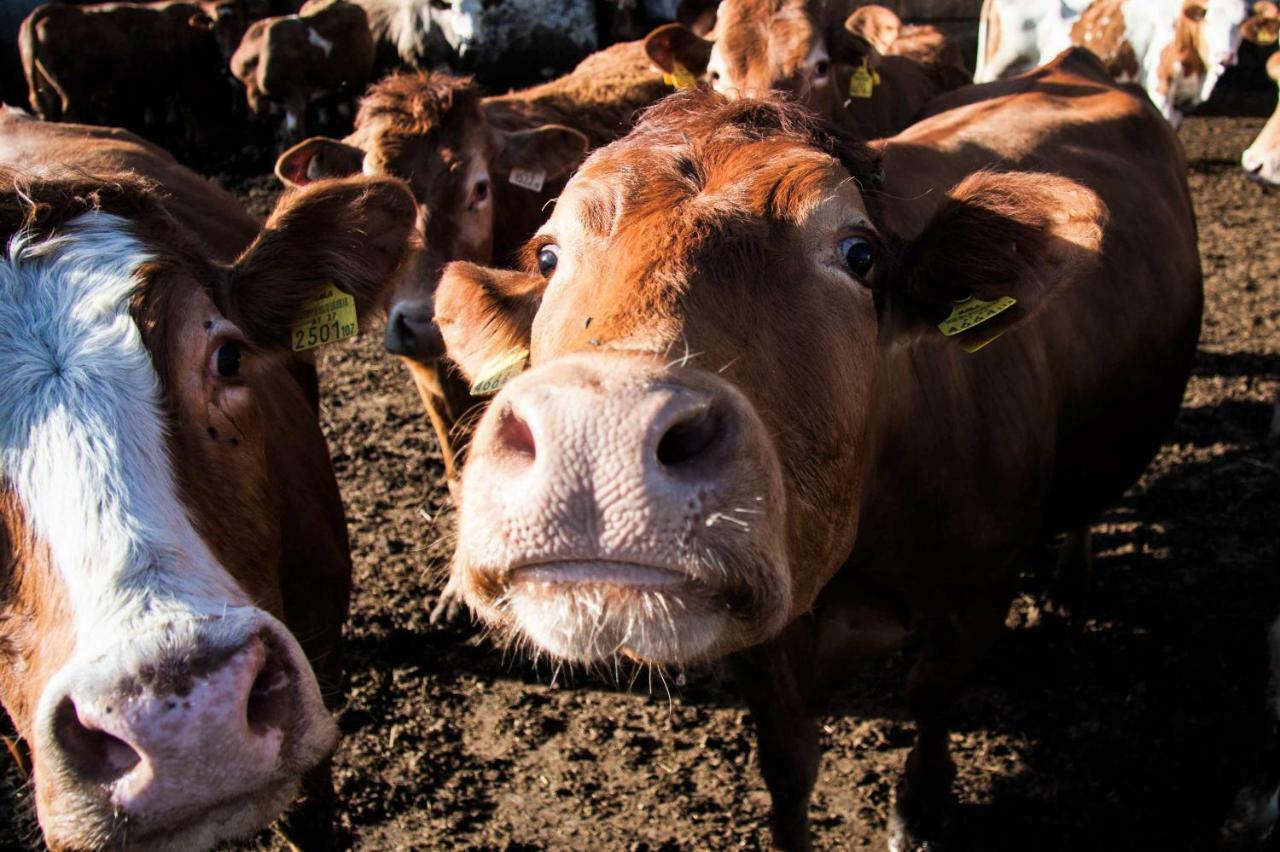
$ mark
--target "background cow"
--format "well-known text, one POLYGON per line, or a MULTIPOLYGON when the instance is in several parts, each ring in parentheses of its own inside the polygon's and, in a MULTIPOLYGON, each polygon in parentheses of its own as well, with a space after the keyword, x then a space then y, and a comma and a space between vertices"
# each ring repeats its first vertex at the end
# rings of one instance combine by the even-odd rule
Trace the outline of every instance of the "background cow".
POLYGON ((308 107, 314 100, 330 95, 352 98, 369 80, 373 68, 374 48, 365 13, 359 5, 342 0, 313 0, 302 7, 300 14, 267 18, 256 22, 248 29, 230 61, 231 73, 242 83, 251 113, 260 119, 270 114, 276 104, 283 104, 284 117, 278 133, 285 143, 295 142, 307 132, 308 107))
POLYGON ((477 428, 462 482, 454 578, 474 610, 495 629, 557 658, 596 664, 621 656, 660 665, 733 655, 758 728, 760 763, 774 801, 774 841, 784 848, 808 848, 807 811, 819 759, 817 715, 828 684, 849 678, 856 664, 909 643, 919 651, 906 691, 918 733, 895 804, 892 848, 924 848, 944 835, 954 766, 948 752, 947 712, 963 678, 1004 623, 1010 585, 1045 532, 1086 523, 1135 481, 1177 413, 1198 337, 1203 295, 1193 216, 1178 139, 1150 105, 1114 84, 1094 56, 1078 50, 1023 78, 962 90, 935 101, 933 115, 873 151, 840 138, 793 106, 694 94, 664 101, 624 140, 594 153, 568 183, 549 221, 528 244, 524 274, 453 264, 439 286, 436 315, 450 353, 473 379, 515 345, 528 351, 531 368, 498 392, 477 428), (547 283, 535 313, 524 306, 539 277, 547 283))
POLYGON ((261 229, 228 196, 139 139, 121 131, 39 123, 8 109, 0 114, 0 229, 7 247, 0 271, 0 699, 31 752, 38 815, 47 840, 53 848, 97 848, 119 845, 198 849, 259 830, 292 803, 305 774, 307 802, 294 827, 300 843, 323 844, 331 833, 328 763, 338 732, 328 711, 341 703, 341 635, 349 597, 351 568, 343 512, 316 414, 313 365, 289 350, 291 327, 325 281, 347 291, 366 314, 402 259, 413 218, 411 199, 398 181, 359 178, 292 195, 261 229))

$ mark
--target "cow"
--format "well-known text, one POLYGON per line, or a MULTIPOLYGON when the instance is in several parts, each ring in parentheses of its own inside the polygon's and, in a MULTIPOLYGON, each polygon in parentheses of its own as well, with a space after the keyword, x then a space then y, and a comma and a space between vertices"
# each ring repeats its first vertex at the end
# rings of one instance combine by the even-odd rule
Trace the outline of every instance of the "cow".
POLYGON ((1071 27, 1093 0, 983 0, 979 21, 977 55, 973 79, 974 83, 984 83, 1023 73, 1045 62, 1072 45, 1071 27))
POLYGON ((389 351, 405 360, 441 443, 447 481, 455 484, 460 466, 458 447, 465 443, 465 415, 481 402, 441 359, 444 350, 433 320, 432 295, 442 266, 452 260, 509 264, 520 246, 545 221, 547 207, 589 149, 625 135, 637 110, 672 91, 650 68, 641 42, 628 42, 595 53, 562 78, 502 96, 483 97, 473 79, 440 73, 393 75, 372 86, 358 108, 355 131, 342 142, 315 137, 282 154, 275 170, 286 185, 299 186, 320 178, 359 173, 386 174, 406 179, 417 198, 425 224, 424 249, 418 259, 418 293, 391 306, 386 340, 389 351))
POLYGON ((6 248, 0 267, 0 620, 0 700, 29 751, 37 814, 48 845, 55 850, 117 847, 199 849, 258 831, 291 805, 301 787, 307 802, 289 817, 285 832, 307 847, 332 841, 329 762, 339 734, 331 712, 342 704, 342 630, 350 594, 351 564, 342 505, 307 381, 315 366, 289 342, 325 284, 337 288, 367 314, 401 262, 413 225, 413 200, 399 181, 359 177, 299 192, 282 200, 264 227, 246 215, 231 196, 182 167, 165 152, 124 131, 38 122, 8 109, 0 114, 0 227, 6 248))
POLYGON ((428 70, 440 65, 468 58, 473 53, 477 36, 480 31, 482 6, 480 0, 354 0, 365 10, 374 43, 378 76, 387 71, 407 68, 428 70))
POLYGON ((954 766, 948 753, 947 712, 965 676, 1001 629, 1018 572, 1046 534, 1086 524, 1140 475, 1179 410, 1199 334, 1204 293, 1186 167, 1176 136, 1145 98, 1113 82, 1095 55, 1075 49, 1023 77, 962 89, 936 99, 918 124, 873 146, 856 142, 787 100, 736 99, 696 90, 661 101, 626 138, 593 153, 570 179, 547 222, 526 246, 520 272, 452 263, 437 290, 436 315, 449 356, 471 380, 505 379, 476 428, 461 482, 452 582, 495 635, 561 660, 595 665, 622 658, 663 667, 729 657, 757 724, 761 768, 772 797, 773 840, 784 849, 808 849, 807 807, 819 764, 818 699, 865 661, 904 646, 918 649, 905 693, 918 730, 894 804, 891 848, 928 848, 943 835, 954 766), (501 366, 525 352, 529 368, 512 378, 501 366))
POLYGON ((235 0, 208 2, 165 1, 150 3, 103 3, 78 6, 48 4, 37 8, 23 21, 19 35, 19 52, 28 87, 30 108, 48 121, 86 121, 139 126, 162 118, 165 112, 181 108, 192 133, 192 111, 225 91, 221 69, 248 25, 249 6, 235 0))
POLYGON ((248 28, 230 61, 231 74, 243 85, 250 112, 259 119, 270 113, 273 104, 284 103, 284 116, 279 135, 287 143, 295 142, 306 135, 308 105, 316 98, 333 93, 358 93, 368 82, 373 71, 374 49, 365 12, 359 5, 345 0, 311 0, 296 14, 266 18, 255 22, 248 28))
MULTIPOLYGON (((1140 84, 1173 127, 1178 127, 1184 115, 1208 99, 1222 73, 1234 63, 1250 7, 1242 0, 1095 0, 1082 9, 1066 3, 1054 7, 1060 14, 1047 14, 1035 31, 1047 33, 1034 47, 1028 42, 1005 49, 989 37, 981 49, 975 80, 992 80, 1048 60, 1065 46, 1061 33, 1066 28, 1070 43, 1098 53, 1116 80, 1140 84)), ((1012 31, 1013 22, 1004 19, 1027 17, 1033 10, 1005 0, 987 0, 983 15, 988 34, 995 27, 1001 34, 1012 31)))
MULTIPOLYGON (((1246 173, 1250 178, 1266 185, 1280 185, 1280 102, 1277 107, 1255 140, 1242 154, 1241 163, 1246 173)), ((1245 24, 1244 37, 1259 44, 1275 44, 1280 30, 1280 9, 1273 3, 1257 3, 1255 7, 1255 15, 1245 24)), ((1280 86, 1280 51, 1269 56, 1266 66, 1267 75, 1280 86)), ((1280 420, 1277 420, 1276 431, 1280 434, 1280 420)))
POLYGON ((775 89, 788 92, 822 116, 865 138, 880 138, 904 129, 929 99, 971 81, 955 43, 931 26, 904 27, 896 15, 884 6, 869 6, 857 9, 846 18, 834 19, 826 5, 818 0, 726 0, 714 10, 714 27, 705 39, 683 24, 671 24, 655 30, 646 38, 646 49, 655 67, 689 85, 702 78, 716 91, 729 96, 757 94, 775 89))

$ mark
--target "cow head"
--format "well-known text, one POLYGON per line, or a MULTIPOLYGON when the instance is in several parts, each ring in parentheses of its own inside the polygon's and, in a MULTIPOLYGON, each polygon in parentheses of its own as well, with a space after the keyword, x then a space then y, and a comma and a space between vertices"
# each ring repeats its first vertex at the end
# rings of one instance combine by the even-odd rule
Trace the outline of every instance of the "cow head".
POLYGON ((259 67, 262 61, 267 39, 267 31, 272 22, 271 18, 254 21, 248 26, 229 59, 229 68, 232 75, 244 87, 247 104, 251 114, 258 118, 265 116, 270 108, 270 100, 262 87, 259 77, 259 67))
POLYGON ((460 60, 468 60, 476 49, 481 39, 483 6, 481 0, 430 0, 429 16, 433 27, 438 29, 440 34, 460 60))
MULTIPOLYGON (((1095 257, 1102 202, 1085 187, 1051 175, 979 173, 953 188, 922 235, 902 240, 883 227, 878 205, 896 203, 865 191, 878 168, 869 151, 795 106, 693 92, 660 102, 627 138, 594 153, 567 184, 549 221, 527 247, 525 273, 501 273, 462 263, 448 267, 439 289, 439 321, 451 355, 474 381, 527 352, 531 368, 502 387, 477 428, 462 482, 453 582, 484 620, 562 659, 597 662, 616 653, 660 664, 712 657, 762 641, 811 607, 818 592, 851 552, 878 398, 877 363, 884 349, 906 346, 956 346, 934 327, 961 296, 1015 296, 1014 325, 1095 257)), ((1001 357, 998 343, 975 356, 956 357, 1001 357)))
POLYGON ((851 66, 867 60, 873 63, 879 58, 872 45, 896 36, 897 16, 883 7, 868 7, 855 11, 847 20, 832 22, 825 5, 815 0, 724 0, 716 10, 713 38, 703 38, 678 23, 656 29, 645 41, 646 52, 655 66, 666 73, 674 73, 677 63, 706 81, 713 90, 730 98, 759 96, 774 90, 786 92, 826 119, 835 120, 845 101, 834 66, 851 66))
MULTIPOLYGON (((1242 153, 1242 166, 1251 178, 1267 185, 1280 185, 1280 103, 1252 144, 1242 153)), ((1267 74, 1280 86, 1280 51, 1271 55, 1266 66, 1267 74)))
POLYGON ((217 0, 217 2, 204 2, 200 4, 203 11, 192 16, 189 22, 192 27, 212 32, 224 64, 229 62, 251 22, 248 9, 240 0, 217 0))
POLYGON ((373 86, 361 104, 356 121, 357 130, 345 141, 311 138, 285 152, 277 162, 276 173, 286 185, 301 186, 320 178, 362 173, 395 176, 407 181, 418 205, 424 229, 423 250, 417 257, 415 274, 405 277, 400 291, 393 296, 387 339, 391 352, 418 362, 434 362, 443 352, 433 318, 432 298, 443 264, 451 260, 493 262, 495 224, 507 206, 539 197, 511 184, 514 175, 533 174, 550 186, 558 185, 585 155, 587 140, 580 132, 556 124, 512 131, 490 125, 484 114, 479 89, 470 78, 435 73, 393 75, 373 86))
POLYGON ((330 624, 344 619, 350 572, 345 527, 323 440, 289 348, 292 324, 323 283, 336 284, 366 309, 399 264, 412 226, 412 200, 396 181, 360 179, 301 193, 283 201, 251 247, 230 267, 207 261, 197 240, 167 216, 152 187, 122 178, 103 185, 78 176, 27 180, 4 175, 0 224, 11 237, 0 268, 0 699, 32 753, 38 817, 51 848, 202 848, 261 829, 292 802, 301 776, 331 755, 338 734, 320 691, 339 687, 332 676, 318 681, 297 640, 282 623, 315 603, 335 597, 330 624))
POLYGON ((1169 49, 1174 53, 1173 63, 1161 62, 1170 67, 1161 71, 1173 77, 1166 83, 1175 93, 1184 88, 1186 93, 1176 97, 1187 109, 1208 100, 1218 80, 1227 68, 1235 64, 1248 8, 1244 0, 1185 0, 1175 27, 1175 39, 1169 49))

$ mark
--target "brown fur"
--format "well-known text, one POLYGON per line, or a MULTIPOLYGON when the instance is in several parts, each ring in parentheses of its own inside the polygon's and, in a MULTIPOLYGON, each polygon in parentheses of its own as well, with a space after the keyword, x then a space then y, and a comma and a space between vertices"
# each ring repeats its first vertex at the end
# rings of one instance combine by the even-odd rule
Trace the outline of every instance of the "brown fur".
POLYGON ((1071 38, 1073 44, 1088 49, 1100 57, 1112 78, 1131 81, 1139 79, 1141 68, 1132 46, 1125 37, 1125 19, 1122 8, 1123 0, 1096 0, 1086 8, 1072 27, 1071 38))
MULTIPOLYGON (((558 239, 574 261, 561 266, 528 327, 522 313, 478 315, 485 328, 504 321, 529 336, 532 370, 520 379, 518 400, 533 405, 540 375, 564 381, 569 366, 629 377, 623 365, 647 358, 665 366, 667 381, 714 372, 752 402, 781 461, 793 601, 789 629, 737 657, 760 734, 760 761, 774 801, 774 841, 784 848, 807 848, 807 802, 819 759, 815 702, 829 686, 817 673, 852 678, 851 665, 915 638, 919 652, 906 692, 919 732, 895 801, 895 843, 909 849, 938 839, 954 770, 948 751, 946 717, 953 697, 1003 623, 1011 583, 1045 532, 1086 523, 1136 479, 1176 415, 1198 336, 1202 296, 1194 219, 1178 140, 1149 103, 1109 80, 1097 58, 1073 50, 1025 77, 957 91, 932 103, 930 117, 878 144, 885 180, 873 185, 874 160, 863 147, 835 142, 796 106, 686 94, 661 103, 627 138, 593 154, 567 188, 555 215, 530 248, 558 239), (864 281, 814 273, 831 220, 803 230, 804 213, 847 189, 850 176, 862 191, 842 196, 839 219, 865 212, 875 265, 864 281), (1018 308, 1000 340, 972 355, 937 331, 938 311, 959 295, 1016 295, 1018 308), (682 347, 699 354, 688 366, 679 357, 682 347)), ((485 458, 486 483, 500 490, 502 462, 488 463, 513 397, 499 396, 478 431, 473 472, 485 458)), ((474 269, 451 269, 441 284, 441 301, 460 299, 482 283, 474 269)), ((461 526, 497 530, 467 515, 488 496, 467 490, 461 526)), ((454 571, 466 571, 469 554, 458 551, 454 571)))

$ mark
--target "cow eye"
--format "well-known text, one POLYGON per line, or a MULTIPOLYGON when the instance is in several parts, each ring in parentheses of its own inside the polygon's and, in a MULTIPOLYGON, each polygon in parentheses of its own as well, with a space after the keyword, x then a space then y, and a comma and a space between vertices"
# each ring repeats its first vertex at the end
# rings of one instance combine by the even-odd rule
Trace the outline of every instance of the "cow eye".
POLYGON ((234 341, 228 341, 220 346, 213 355, 212 364, 214 373, 222 378, 237 378, 240 373, 241 351, 240 344, 234 341))
POLYGON ((489 192, 489 184, 488 180, 480 180, 475 184, 473 192, 475 203, 481 203, 487 199, 489 192))
POLYGON ((720 82, 721 76, 718 71, 713 70, 709 72, 709 79, 712 84, 716 84, 720 82))
POLYGON ((815 68, 815 76, 818 78, 827 78, 829 71, 829 62, 826 60, 817 61, 815 68))
POLYGON ((870 242, 863 237, 846 237, 840 244, 840 253, 847 269, 856 277, 864 278, 871 269, 874 259, 874 251, 870 242))
POLYGON ((537 262, 539 273, 545 278, 549 278, 554 272, 558 263, 558 256, 559 248, 554 244, 547 244, 540 248, 537 257, 537 262))

